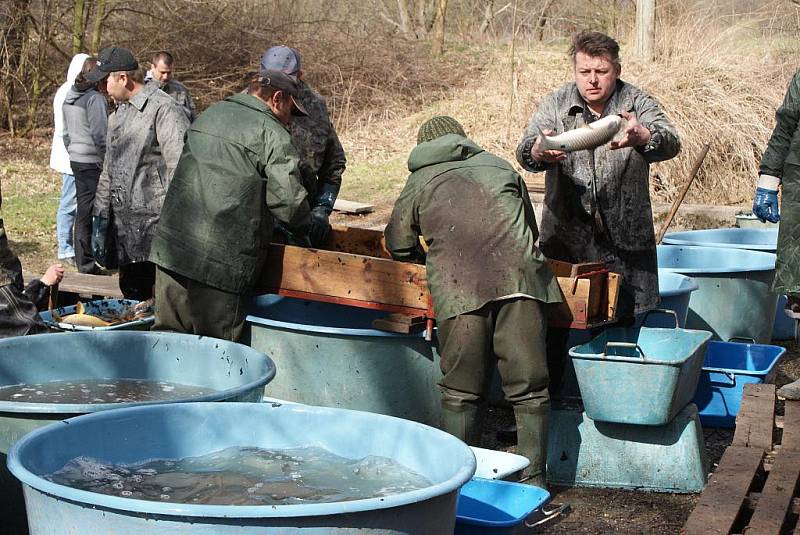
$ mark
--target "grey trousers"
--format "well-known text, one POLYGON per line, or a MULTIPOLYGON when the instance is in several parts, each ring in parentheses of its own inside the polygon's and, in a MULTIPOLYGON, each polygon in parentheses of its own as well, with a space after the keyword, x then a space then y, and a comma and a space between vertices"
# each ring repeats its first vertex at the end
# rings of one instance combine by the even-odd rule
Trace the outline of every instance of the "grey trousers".
POLYGON ((494 368, 496 364, 500 374, 505 398, 515 406, 539 407, 549 405, 548 383, 549 379, 545 343, 547 324, 543 306, 539 301, 525 298, 514 298, 489 303, 475 311, 437 322, 441 368, 444 375, 439 384, 442 394, 442 404, 458 410, 465 404, 481 405, 485 402, 494 368))

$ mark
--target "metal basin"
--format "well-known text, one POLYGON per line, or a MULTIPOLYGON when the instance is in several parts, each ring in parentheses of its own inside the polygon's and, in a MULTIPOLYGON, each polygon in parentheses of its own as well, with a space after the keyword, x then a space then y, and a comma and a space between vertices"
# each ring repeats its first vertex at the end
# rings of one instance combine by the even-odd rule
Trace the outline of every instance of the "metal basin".
MULTIPOLYGON (((263 354, 246 346, 211 338, 180 334, 117 330, 113 331, 46 334, 11 338, 0 340, 0 386, 40 383, 58 380, 123 379, 144 379, 165 381, 213 389, 213 394, 173 400, 166 403, 193 401, 256 401, 260 399, 265 385, 275 376, 275 365, 263 354)), ((81 414, 91 413, 124 406, 160 403, 164 402, 138 402, 83 404, 27 403, 0 401, 0 508, 0 513, 8 522, 3 533, 25 533, 21 491, 17 482, 5 469, 5 456, 16 441, 25 434, 45 425, 81 414)))
POLYGON ((768 343, 772 333, 778 296, 770 291, 775 271, 775 254, 741 249, 727 248, 662 245, 658 248, 658 268, 690 276, 700 288, 691 294, 686 328, 711 331, 715 339, 726 341, 738 338, 754 340, 758 343, 768 343))
POLYGON ((380 534, 453 533, 459 488, 472 477, 477 464, 470 448, 449 434, 420 424, 376 414, 327 408, 263 403, 188 403, 128 408, 82 416, 35 431, 18 442, 9 454, 8 467, 23 483, 29 520, 33 533, 130 534, 198 534, 233 535, 353 533, 380 534), (185 504, 139 500, 84 491, 50 482, 43 478, 77 456, 89 456, 111 463, 132 463, 149 459, 173 459, 208 454, 229 447, 293 448, 313 444, 348 459, 360 459, 369 455, 387 457, 426 477, 432 483, 429 487, 388 496, 340 502, 253 506, 185 504))
POLYGON ((256 299, 247 321, 245 336, 251 347, 269 354, 281 371, 266 392, 268 396, 311 405, 353 409, 391 415, 432 425, 439 426, 440 404, 437 383, 441 377, 438 354, 432 343, 425 341, 423 333, 404 335, 372 329, 371 321, 386 314, 377 311, 327 303, 265 295, 256 299))

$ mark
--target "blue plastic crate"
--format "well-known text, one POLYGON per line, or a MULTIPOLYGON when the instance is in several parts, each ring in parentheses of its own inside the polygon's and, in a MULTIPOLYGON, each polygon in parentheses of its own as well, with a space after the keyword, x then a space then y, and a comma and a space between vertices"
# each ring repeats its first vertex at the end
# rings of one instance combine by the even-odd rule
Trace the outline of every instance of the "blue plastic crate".
POLYGON ((737 414, 741 405, 744 385, 750 383, 773 383, 776 371, 775 365, 785 352, 785 348, 779 346, 745 343, 710 341, 707 347, 702 371, 693 402, 698 406, 701 424, 708 427, 734 428, 737 414))
POLYGON ((457 507, 455 535, 492 535, 511 534, 515 527, 519 525, 532 513, 550 500, 550 493, 541 488, 520 483, 480 478, 473 478, 461 488, 457 507))

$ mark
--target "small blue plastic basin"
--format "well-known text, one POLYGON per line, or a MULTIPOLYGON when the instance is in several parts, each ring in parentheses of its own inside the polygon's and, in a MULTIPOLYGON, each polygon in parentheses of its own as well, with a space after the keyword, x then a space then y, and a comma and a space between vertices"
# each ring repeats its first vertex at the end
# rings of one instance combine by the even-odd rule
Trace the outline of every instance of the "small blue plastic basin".
POLYGON ((519 525, 534 511, 542 506, 550 500, 550 494, 545 490, 538 487, 507 481, 478 478, 472 478, 461 490, 458 503, 455 535, 470 535, 482 533, 493 534, 511 533, 511 528, 519 525))

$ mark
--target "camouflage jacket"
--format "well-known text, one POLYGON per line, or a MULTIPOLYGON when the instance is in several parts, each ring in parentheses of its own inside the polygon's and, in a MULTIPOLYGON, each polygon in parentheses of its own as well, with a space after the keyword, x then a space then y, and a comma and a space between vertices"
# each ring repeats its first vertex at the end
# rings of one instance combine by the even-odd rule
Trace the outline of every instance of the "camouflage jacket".
POLYGON ((196 113, 195 106, 189 91, 185 85, 174 79, 170 79, 167 83, 162 86, 159 82, 152 78, 152 74, 148 71, 146 79, 149 84, 154 84, 174 99, 177 104, 181 107, 190 122, 196 118, 196 113))
POLYGON ((95 197, 93 215, 108 219, 113 215, 119 264, 124 265, 147 260, 166 192, 182 151, 185 132, 190 124, 186 116, 170 97, 153 84, 146 84, 129 102, 120 104, 109 118, 105 158, 95 197))
POLYGON ((322 205, 332 209, 339 190, 346 165, 345 153, 330 119, 325 101, 307 85, 301 81, 300 101, 308 112, 308 117, 293 117, 290 127, 292 141, 300 155, 300 169, 304 186, 308 193, 311 207, 322 205))

